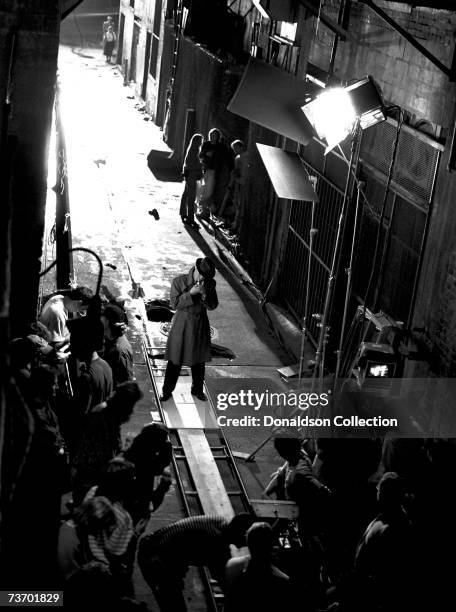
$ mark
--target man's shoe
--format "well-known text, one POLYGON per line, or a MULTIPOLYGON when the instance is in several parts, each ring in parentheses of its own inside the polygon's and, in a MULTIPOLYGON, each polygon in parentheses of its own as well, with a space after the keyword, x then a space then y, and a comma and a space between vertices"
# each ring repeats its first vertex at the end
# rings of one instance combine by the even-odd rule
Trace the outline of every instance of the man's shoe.
POLYGON ((162 393, 159 398, 160 402, 164 402, 172 398, 172 393, 168 393, 162 392, 162 393))
POLYGON ((199 399, 201 401, 207 401, 208 398, 207 398, 206 394, 202 391, 196 391, 192 390, 191 393, 193 395, 199 399))

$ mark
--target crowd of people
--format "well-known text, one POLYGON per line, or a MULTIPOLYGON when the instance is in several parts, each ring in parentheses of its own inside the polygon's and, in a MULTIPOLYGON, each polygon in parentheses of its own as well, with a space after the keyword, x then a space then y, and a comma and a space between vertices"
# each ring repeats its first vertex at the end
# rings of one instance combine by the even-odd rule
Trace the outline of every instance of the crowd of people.
MULTIPOLYGON (((125 335, 129 322, 122 303, 101 299, 82 286, 48 298, 28 335, 10 342, 10 362, 15 382, 31 413, 33 435, 15 495, 17 513, 24 526, 15 545, 28 553, 21 557, 21 569, 37 580, 29 588, 62 588, 67 608, 77 610, 87 606, 86 592, 89 588, 94 609, 111 605, 122 610, 147 609, 136 599, 131 577, 135 559, 162 612, 185 612, 184 579, 189 566, 207 567, 224 594, 224 612, 292 610, 298 601, 305 611, 382 612, 429 609, 451 591, 451 573, 444 560, 455 544, 452 521, 455 506, 451 469, 455 453, 454 441, 402 439, 323 439, 305 442, 295 437, 275 437, 274 446, 282 462, 264 490, 265 496, 295 502, 300 513, 295 523, 284 521, 274 525, 256 520, 251 514, 239 514, 229 521, 219 516, 191 516, 151 532, 147 527, 152 512, 159 508, 170 488, 172 448, 166 427, 157 421, 146 425, 126 446, 121 443, 121 426, 128 422, 142 394, 133 375, 132 349, 125 335), (55 569, 54 578, 46 582, 44 569, 55 569)), ((192 273, 212 279, 215 271, 204 258, 192 268, 191 287, 196 282, 192 273)))
POLYGON ((234 140, 228 148, 219 129, 213 127, 209 132, 206 140, 201 133, 195 133, 191 138, 185 155, 183 167, 183 176, 185 180, 185 187, 181 198, 180 215, 183 223, 193 229, 198 229, 199 225, 195 222, 195 215, 202 220, 212 219, 216 224, 223 227, 234 235, 238 234, 241 228, 246 208, 247 196, 247 187, 249 172, 249 157, 245 143, 241 140, 234 140))
MULTIPOLYGON (((166 427, 156 422, 145 425, 126 447, 121 438, 121 426, 129 421, 142 394, 133 372, 133 350, 125 334, 128 327, 128 318, 122 303, 95 295, 86 287, 78 287, 49 297, 25 336, 11 340, 9 350, 11 372, 20 397, 28 410, 30 438, 14 497, 14 522, 22 527, 16 535, 15 550, 28 553, 12 559, 10 571, 17 581, 18 574, 32 588, 65 588, 85 579, 79 574, 88 572, 87 580, 105 579, 108 571, 114 578, 119 598, 133 596, 131 579, 137 539, 145 529, 151 513, 160 506, 171 484, 171 445, 166 427)), ((67 603, 71 607, 71 594, 67 603)))

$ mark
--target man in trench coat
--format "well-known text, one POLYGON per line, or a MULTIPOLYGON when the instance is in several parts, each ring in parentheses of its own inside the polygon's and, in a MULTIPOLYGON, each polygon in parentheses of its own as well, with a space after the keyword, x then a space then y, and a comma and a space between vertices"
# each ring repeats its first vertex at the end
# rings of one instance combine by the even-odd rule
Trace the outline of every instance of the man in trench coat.
POLYGON ((210 329, 207 311, 215 309, 218 305, 218 300, 216 291, 215 268, 213 261, 207 257, 197 259, 195 264, 190 270, 188 274, 179 276, 173 279, 170 296, 170 307, 176 311, 173 317, 166 348, 165 357, 168 361, 162 393, 160 400, 165 401, 170 398, 177 382, 182 365, 191 366, 192 376, 192 384, 191 393, 203 402, 207 400, 204 390, 205 363, 211 359, 210 336, 210 329))

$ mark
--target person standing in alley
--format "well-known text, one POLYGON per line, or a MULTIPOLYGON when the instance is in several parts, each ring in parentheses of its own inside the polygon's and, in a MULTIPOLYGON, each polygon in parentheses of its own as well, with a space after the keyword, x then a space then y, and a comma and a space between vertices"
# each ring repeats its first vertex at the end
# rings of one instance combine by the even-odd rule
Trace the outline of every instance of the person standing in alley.
POLYGON ((54 295, 47 300, 43 307, 39 316, 39 320, 46 328, 48 332, 48 341, 53 345, 60 346, 69 342, 70 334, 67 324, 70 315, 76 315, 86 310, 93 295, 92 291, 86 287, 81 286, 70 290, 65 293, 54 295))
POLYGON ((77 449, 73 455, 72 464, 73 490, 73 500, 76 506, 83 500, 84 496, 93 485, 97 484, 109 463, 121 450, 121 426, 128 422, 133 413, 135 405, 144 396, 136 381, 128 381, 118 385, 115 391, 104 401, 89 410, 82 423, 82 431, 77 449))
POLYGON ((202 134, 197 133, 192 136, 186 152, 183 168, 183 174, 185 181, 185 188, 181 199, 180 214, 183 223, 195 229, 199 227, 195 222, 194 217, 194 210, 196 194, 197 181, 202 178, 202 165, 199 156, 199 151, 204 138, 202 134))
POLYGON ((111 64, 111 56, 112 56, 116 40, 116 35, 114 30, 113 23, 110 23, 107 27, 106 31, 103 34, 103 53, 106 57, 106 61, 111 64))
POLYGON ((268 523, 256 522, 246 531, 246 539, 249 555, 233 558, 228 561, 225 571, 224 591, 225 593, 224 612, 249 612, 256 609, 266 612, 274 612, 280 609, 291 610, 292 606, 291 590, 289 577, 277 568, 273 563, 274 536, 272 528, 268 523))
POLYGON ((107 363, 111 366, 113 379, 114 388, 119 384, 123 382, 134 380, 133 367, 133 353, 132 348, 125 334, 128 326, 128 320, 125 312, 121 307, 114 304, 108 304, 104 309, 101 316, 101 320, 104 326, 104 340, 105 340, 103 357, 107 363))
POLYGON ((200 210, 199 215, 201 219, 209 219, 211 215, 220 205, 228 185, 233 164, 232 155, 231 151, 225 144, 220 130, 216 128, 212 128, 208 134, 208 138, 201 146, 199 157, 201 161, 203 169, 203 181, 202 190, 199 201, 199 206, 200 210))
POLYGON ((165 357, 168 361, 162 393, 160 400, 165 401, 170 398, 177 382, 182 365, 190 366, 192 373, 192 384, 191 393, 203 402, 207 400, 204 390, 205 363, 211 359, 210 336, 210 329, 207 311, 215 309, 218 305, 216 289, 214 262, 209 257, 197 259, 195 264, 186 275, 182 275, 173 279, 170 296, 170 306, 176 311, 173 317, 166 348, 165 357))
POLYGON ((242 225, 246 206, 246 188, 249 170, 249 156, 244 142, 240 140, 236 140, 230 145, 235 155, 234 164, 234 168, 232 172, 233 194, 233 199, 235 210, 235 216, 231 228, 233 232, 238 233, 242 225))
POLYGON ((102 34, 104 38, 104 35, 107 31, 109 26, 113 26, 114 28, 114 20, 112 16, 110 14, 105 21, 103 23, 102 30, 102 34))

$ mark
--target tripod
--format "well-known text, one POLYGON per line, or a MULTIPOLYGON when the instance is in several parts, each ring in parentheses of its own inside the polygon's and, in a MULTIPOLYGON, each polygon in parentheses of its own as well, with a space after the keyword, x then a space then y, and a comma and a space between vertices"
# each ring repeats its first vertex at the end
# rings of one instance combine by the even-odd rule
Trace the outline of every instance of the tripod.
MULTIPOLYGON (((315 358, 315 364, 313 372, 311 391, 314 392, 317 380, 320 394, 323 388, 324 368, 329 331, 329 321, 333 295, 334 283, 339 261, 345 221, 350 195, 352 169, 356 166, 359 155, 360 137, 361 132, 359 119, 357 119, 352 136, 351 150, 346 181, 330 269, 328 276, 324 306, 319 325, 319 338, 315 358)), ((317 231, 313 226, 314 222, 315 204, 312 202, 312 212, 309 236, 309 255, 307 273, 305 307, 301 340, 301 349, 299 373, 299 387, 301 387, 303 367, 305 344, 308 332, 308 316, 310 285, 310 278, 314 236, 317 231)), ((232 453, 237 457, 241 458, 248 462, 254 461, 256 455, 274 436, 282 428, 274 427, 268 437, 250 454, 239 452, 232 453)), ((345 328, 346 312, 348 305, 348 297, 346 297, 346 306, 344 310, 344 321, 343 325, 345 328)), ((297 408, 288 417, 292 418, 301 411, 297 408)), ((359 193, 358 189, 356 220, 358 215, 359 193)), ((347 290, 351 290, 351 263, 350 264, 350 286, 347 290)), ((351 261, 353 257, 354 241, 352 247, 351 261)), ((352 236, 356 236, 356 225, 352 236)))
MULTIPOLYGON (((301 387, 302 381, 302 376, 304 367, 305 349, 308 332, 309 303, 310 287, 310 282, 312 266, 313 250, 314 238, 318 230, 314 227, 315 215, 315 201, 312 201, 310 229, 309 230, 309 243, 305 301, 304 308, 303 323, 301 333, 300 360, 299 363, 299 388, 301 387)), ((264 439, 256 449, 249 454, 237 451, 233 452, 234 456, 243 459, 247 462, 253 462, 257 453, 268 443, 281 428, 275 426, 268 437, 264 439)), ((300 408, 296 408, 288 417, 291 418, 302 412, 300 408)), ((309 177, 315 190, 316 187, 316 177, 309 177)))
POLYGON ((349 200, 352 170, 353 166, 356 167, 359 156, 360 137, 361 133, 359 117, 355 125, 352 138, 350 158, 348 164, 348 169, 343 199, 338 224, 336 237, 330 269, 328 276, 326 294, 323 312, 321 318, 319 338, 315 359, 315 366, 313 378, 313 390, 318 377, 320 391, 321 391, 324 372, 324 368, 329 330, 329 324, 331 312, 334 286, 338 265, 340 258, 340 253, 346 216, 349 200))

